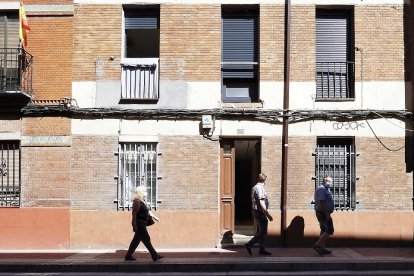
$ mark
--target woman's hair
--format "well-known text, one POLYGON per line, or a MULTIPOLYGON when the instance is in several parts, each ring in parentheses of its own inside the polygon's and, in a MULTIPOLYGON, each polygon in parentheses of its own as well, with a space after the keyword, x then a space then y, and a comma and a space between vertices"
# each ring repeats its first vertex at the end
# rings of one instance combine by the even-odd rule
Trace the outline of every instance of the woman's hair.
POLYGON ((133 200, 138 199, 142 201, 144 201, 146 191, 146 187, 142 186, 139 186, 135 187, 135 188, 133 192, 133 200))
POLYGON ((258 182, 265 182, 265 181, 267 177, 267 175, 263 173, 260 173, 258 178, 258 182))

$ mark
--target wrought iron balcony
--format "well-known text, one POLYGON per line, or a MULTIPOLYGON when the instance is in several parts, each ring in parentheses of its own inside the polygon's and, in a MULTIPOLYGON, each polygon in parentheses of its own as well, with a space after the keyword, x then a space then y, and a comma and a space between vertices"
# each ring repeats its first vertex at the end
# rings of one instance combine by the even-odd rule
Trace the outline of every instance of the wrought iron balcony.
POLYGON ((33 56, 22 48, 2 48, 0 51, 0 107, 16 108, 20 108, 28 104, 32 96, 32 74, 33 56))

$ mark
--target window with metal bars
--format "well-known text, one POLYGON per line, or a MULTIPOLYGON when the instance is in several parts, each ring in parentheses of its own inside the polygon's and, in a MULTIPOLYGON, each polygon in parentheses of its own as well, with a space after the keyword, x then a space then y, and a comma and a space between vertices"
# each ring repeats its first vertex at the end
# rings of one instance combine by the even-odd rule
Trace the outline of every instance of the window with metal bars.
POLYGON ((16 207, 20 206, 21 177, 21 170, 20 163, 21 165, 20 149, 20 145, 19 141, 0 141, 0 203, 0 207, 16 207))
POLYGON ((129 210, 132 206, 132 200, 133 190, 138 186, 142 186, 146 187, 148 193, 147 202, 153 209, 157 207, 157 143, 120 143, 118 149, 118 210, 129 210))
POLYGON ((332 186, 330 188, 333 195, 336 210, 354 210, 356 206, 356 202, 355 181, 356 183, 355 166, 356 158, 354 141, 353 138, 317 138, 317 146, 315 154, 315 188, 319 187, 323 182, 323 178, 326 176, 331 176, 333 180, 332 186))
POLYGON ((348 99, 354 97, 354 70, 355 72, 353 33, 353 9, 329 9, 317 8, 316 13, 316 99, 348 99))

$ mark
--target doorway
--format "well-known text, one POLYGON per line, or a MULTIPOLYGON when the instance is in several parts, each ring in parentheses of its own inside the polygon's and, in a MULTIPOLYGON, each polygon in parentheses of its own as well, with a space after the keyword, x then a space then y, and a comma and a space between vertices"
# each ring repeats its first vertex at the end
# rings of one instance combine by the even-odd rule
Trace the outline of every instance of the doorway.
POLYGON ((251 196, 251 189, 255 184, 261 169, 260 162, 261 142, 261 138, 234 138, 230 139, 222 139, 221 144, 221 211, 221 229, 225 232, 233 234, 251 235, 253 231, 254 220, 252 215, 251 196))

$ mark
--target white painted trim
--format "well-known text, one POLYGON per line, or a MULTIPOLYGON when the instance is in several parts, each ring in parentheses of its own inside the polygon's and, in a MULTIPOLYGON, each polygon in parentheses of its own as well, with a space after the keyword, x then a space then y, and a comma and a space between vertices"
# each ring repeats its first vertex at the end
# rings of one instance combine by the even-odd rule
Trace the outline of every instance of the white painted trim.
MULTIPOLYGON (((237 0, 140 0, 121 0, 123 1, 115 0, 74 0, 74 4, 267 4, 284 5, 286 0, 245 0, 241 1, 237 0)), ((293 5, 397 5, 410 4, 411 0, 292 0, 291 3, 293 5)))
POLYGON ((21 136, 20 132, 0 132, 0 140, 21 140, 21 136))
POLYGON ((19 10, 19 2, 2 2, 4 3, 0 3, 0 10, 19 10))
POLYGON ((153 143, 158 143, 158 136, 150 135, 145 136, 141 135, 123 135, 119 136, 119 142, 136 142, 153 143))

